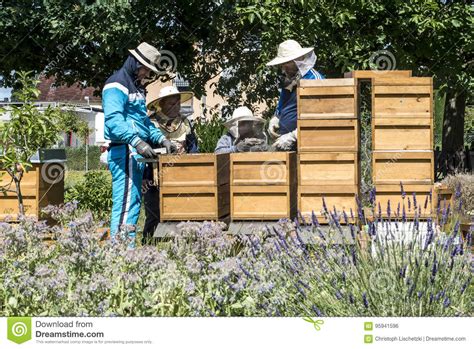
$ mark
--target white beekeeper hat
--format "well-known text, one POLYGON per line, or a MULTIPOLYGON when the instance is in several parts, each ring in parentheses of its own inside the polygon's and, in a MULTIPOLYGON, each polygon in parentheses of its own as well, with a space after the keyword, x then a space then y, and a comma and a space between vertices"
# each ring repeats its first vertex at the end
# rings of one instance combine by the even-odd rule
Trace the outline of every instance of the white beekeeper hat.
POLYGON ((174 86, 164 86, 159 92, 158 97, 147 104, 147 108, 149 109, 153 109, 158 111, 162 109, 161 108, 159 104, 160 101, 165 98, 171 96, 179 95, 181 99, 180 103, 183 103, 189 100, 194 96, 192 92, 181 92, 174 86))
POLYGON ((231 118, 223 124, 228 128, 229 128, 236 124, 239 121, 245 121, 243 120, 260 122, 264 123, 265 122, 263 118, 254 116, 252 111, 247 107, 243 106, 236 108, 233 113, 231 118))
POLYGON ((156 73, 159 72, 157 67, 159 63, 161 54, 156 48, 145 42, 143 42, 135 49, 128 50, 141 64, 142 64, 156 73))
POLYGON ((314 47, 303 48, 297 41, 293 40, 286 40, 279 45, 278 48, 277 56, 265 65, 270 66, 279 65, 296 59, 309 53, 313 51, 314 47))

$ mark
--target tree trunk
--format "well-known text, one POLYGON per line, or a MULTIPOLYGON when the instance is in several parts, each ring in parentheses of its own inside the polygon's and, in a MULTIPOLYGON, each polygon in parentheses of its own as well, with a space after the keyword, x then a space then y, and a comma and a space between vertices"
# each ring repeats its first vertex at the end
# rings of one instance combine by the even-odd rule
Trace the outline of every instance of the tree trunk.
POLYGON ((18 201, 19 215, 23 215, 22 216, 25 214, 24 209, 23 199, 21 191, 20 182, 21 184, 21 178, 19 179, 15 178, 14 180, 16 188, 16 192, 18 201))
POLYGON ((444 111, 443 125, 442 148, 443 153, 445 153, 447 158, 447 163, 446 165, 448 174, 454 174, 456 171, 465 167, 464 160, 464 123, 467 95, 466 90, 448 86, 444 111))

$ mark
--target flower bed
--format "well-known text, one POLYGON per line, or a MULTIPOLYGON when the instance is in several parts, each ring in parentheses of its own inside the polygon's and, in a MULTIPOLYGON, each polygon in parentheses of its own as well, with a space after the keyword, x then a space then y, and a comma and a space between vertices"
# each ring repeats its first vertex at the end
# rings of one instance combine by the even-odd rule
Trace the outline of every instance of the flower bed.
POLYGON ((169 242, 129 249, 127 239, 121 237, 114 241, 101 242, 97 224, 90 215, 77 216, 73 203, 60 208, 49 208, 49 212, 60 224, 54 227, 25 218, 18 225, 0 224, 1 315, 66 316, 308 316, 472 316, 471 256, 465 242, 459 245, 459 224, 454 224, 449 234, 442 233, 431 220, 425 221, 426 234, 422 233, 419 220, 392 223, 392 230, 403 225, 410 230, 412 239, 396 239, 392 233, 381 234, 389 228, 384 221, 368 222, 368 241, 363 241, 361 232, 350 223, 347 235, 338 223, 333 223, 328 231, 324 231, 315 218, 303 225, 283 220, 274 228, 257 231, 251 235, 226 235, 221 223, 181 223, 169 242), (44 244, 43 237, 52 233, 54 244, 44 244))

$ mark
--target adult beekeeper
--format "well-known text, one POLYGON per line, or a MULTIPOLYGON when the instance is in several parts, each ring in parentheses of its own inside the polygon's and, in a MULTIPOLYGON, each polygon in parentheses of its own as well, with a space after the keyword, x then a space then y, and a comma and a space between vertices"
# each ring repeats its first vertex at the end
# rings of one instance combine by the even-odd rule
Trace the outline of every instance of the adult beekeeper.
POLYGON ((112 178, 112 210, 110 231, 112 239, 120 229, 126 230, 134 246, 136 225, 139 216, 141 201, 141 189, 143 173, 145 164, 137 161, 138 157, 151 158, 155 157, 155 153, 149 143, 159 144, 167 148, 168 152, 173 152, 176 148, 150 120, 146 112, 144 83, 152 71, 157 73, 160 54, 156 48, 146 43, 142 43, 135 49, 129 50, 130 54, 121 68, 108 78, 102 92, 102 101, 105 119, 105 138, 110 140, 108 156, 108 163, 112 178))
POLYGON ((288 40, 281 43, 278 48, 277 56, 265 65, 270 66, 278 66, 282 69, 283 77, 280 95, 275 114, 270 121, 268 130, 271 137, 275 140, 273 146, 279 150, 295 150, 297 139, 297 98, 296 87, 300 79, 324 79, 323 75, 314 69, 316 58, 313 47, 303 48, 296 40, 288 40))
MULTIPOLYGON (((154 100, 150 101, 147 106, 152 112, 150 119, 172 143, 176 146, 178 154, 187 153, 198 153, 198 141, 191 123, 187 116, 181 113, 181 105, 193 98, 193 92, 181 92, 174 86, 165 86, 159 92, 158 97, 154 100)), ((148 163, 145 169, 144 178, 148 183, 145 187, 144 198, 144 202, 146 217, 143 232, 143 242, 146 243, 151 239, 156 228, 160 220, 159 193, 159 188, 153 184, 153 167, 151 163, 148 163)))
POLYGON ((218 154, 224 153, 268 151, 267 138, 263 131, 264 123, 264 119, 254 116, 252 111, 248 107, 242 106, 235 109, 230 119, 226 122, 224 124, 228 131, 219 139, 214 152, 218 154))

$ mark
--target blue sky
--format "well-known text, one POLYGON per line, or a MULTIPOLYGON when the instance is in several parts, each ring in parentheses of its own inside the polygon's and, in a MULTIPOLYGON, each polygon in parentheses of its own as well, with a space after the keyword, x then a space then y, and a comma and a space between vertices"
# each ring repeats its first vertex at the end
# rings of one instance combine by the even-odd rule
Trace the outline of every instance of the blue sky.
POLYGON ((5 97, 6 97, 10 98, 11 94, 11 88, 6 88, 0 87, 0 101, 3 101, 5 97))

